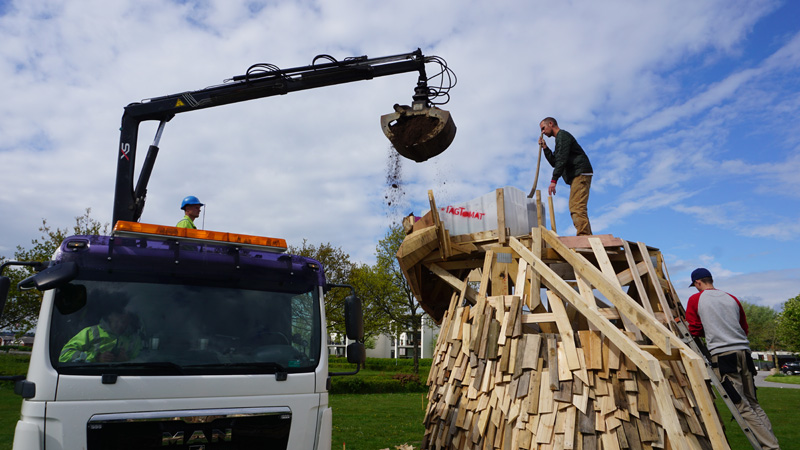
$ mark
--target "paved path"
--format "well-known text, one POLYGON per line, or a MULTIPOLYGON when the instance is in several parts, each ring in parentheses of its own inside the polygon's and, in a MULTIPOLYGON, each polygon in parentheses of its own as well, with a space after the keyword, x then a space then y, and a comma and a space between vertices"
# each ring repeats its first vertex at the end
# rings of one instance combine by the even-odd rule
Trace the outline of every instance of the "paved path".
POLYGON ((800 385, 796 384, 778 383, 765 381, 765 378, 771 373, 768 371, 758 371, 758 372, 755 378, 755 383, 756 387, 768 387, 772 388, 793 389, 800 389, 800 385))

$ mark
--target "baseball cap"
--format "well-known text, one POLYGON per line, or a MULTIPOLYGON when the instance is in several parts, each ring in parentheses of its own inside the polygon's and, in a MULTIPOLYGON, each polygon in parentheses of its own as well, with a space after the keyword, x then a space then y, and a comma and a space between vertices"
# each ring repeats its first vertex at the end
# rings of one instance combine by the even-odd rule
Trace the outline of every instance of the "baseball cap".
POLYGON ((691 274, 691 283, 688 287, 692 287, 697 280, 708 277, 712 277, 710 271, 704 268, 696 268, 691 274))

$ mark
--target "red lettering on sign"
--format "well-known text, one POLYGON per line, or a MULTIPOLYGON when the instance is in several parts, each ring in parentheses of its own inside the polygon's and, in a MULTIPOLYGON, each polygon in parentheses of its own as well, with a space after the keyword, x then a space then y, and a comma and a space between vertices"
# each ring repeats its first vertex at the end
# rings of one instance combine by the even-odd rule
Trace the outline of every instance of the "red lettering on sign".
POLYGON ((469 211, 462 207, 455 208, 451 206, 448 206, 444 208, 440 208, 441 211, 445 213, 466 218, 482 219, 486 214, 482 212, 473 211, 469 211))

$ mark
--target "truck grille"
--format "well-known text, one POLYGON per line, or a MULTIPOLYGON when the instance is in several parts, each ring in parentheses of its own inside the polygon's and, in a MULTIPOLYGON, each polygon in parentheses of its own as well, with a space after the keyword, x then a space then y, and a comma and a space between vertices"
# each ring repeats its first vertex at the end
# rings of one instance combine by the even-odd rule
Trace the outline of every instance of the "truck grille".
POLYGON ((286 449, 291 425, 291 410, 286 407, 266 407, 264 408, 248 408, 146 412, 94 415, 87 424, 87 442, 89 450, 102 450, 111 449, 118 450, 175 449, 207 450, 264 449, 286 449))

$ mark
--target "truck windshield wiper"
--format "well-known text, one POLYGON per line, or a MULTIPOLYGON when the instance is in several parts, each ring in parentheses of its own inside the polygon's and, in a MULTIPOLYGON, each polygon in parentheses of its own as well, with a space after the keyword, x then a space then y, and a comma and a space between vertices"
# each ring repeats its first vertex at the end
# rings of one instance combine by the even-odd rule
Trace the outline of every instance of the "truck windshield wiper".
POLYGON ((188 365, 183 367, 186 369, 220 369, 226 371, 232 369, 245 369, 258 373, 286 373, 287 371, 283 365, 275 362, 239 362, 237 363, 219 363, 195 365, 188 365))
POLYGON ((99 371, 108 372, 128 372, 138 369, 143 369, 149 372, 154 372, 172 375, 175 374, 184 374, 183 367, 175 363, 163 361, 164 362, 137 362, 115 363, 98 363, 60 366, 69 373, 84 372, 95 372, 99 371))

